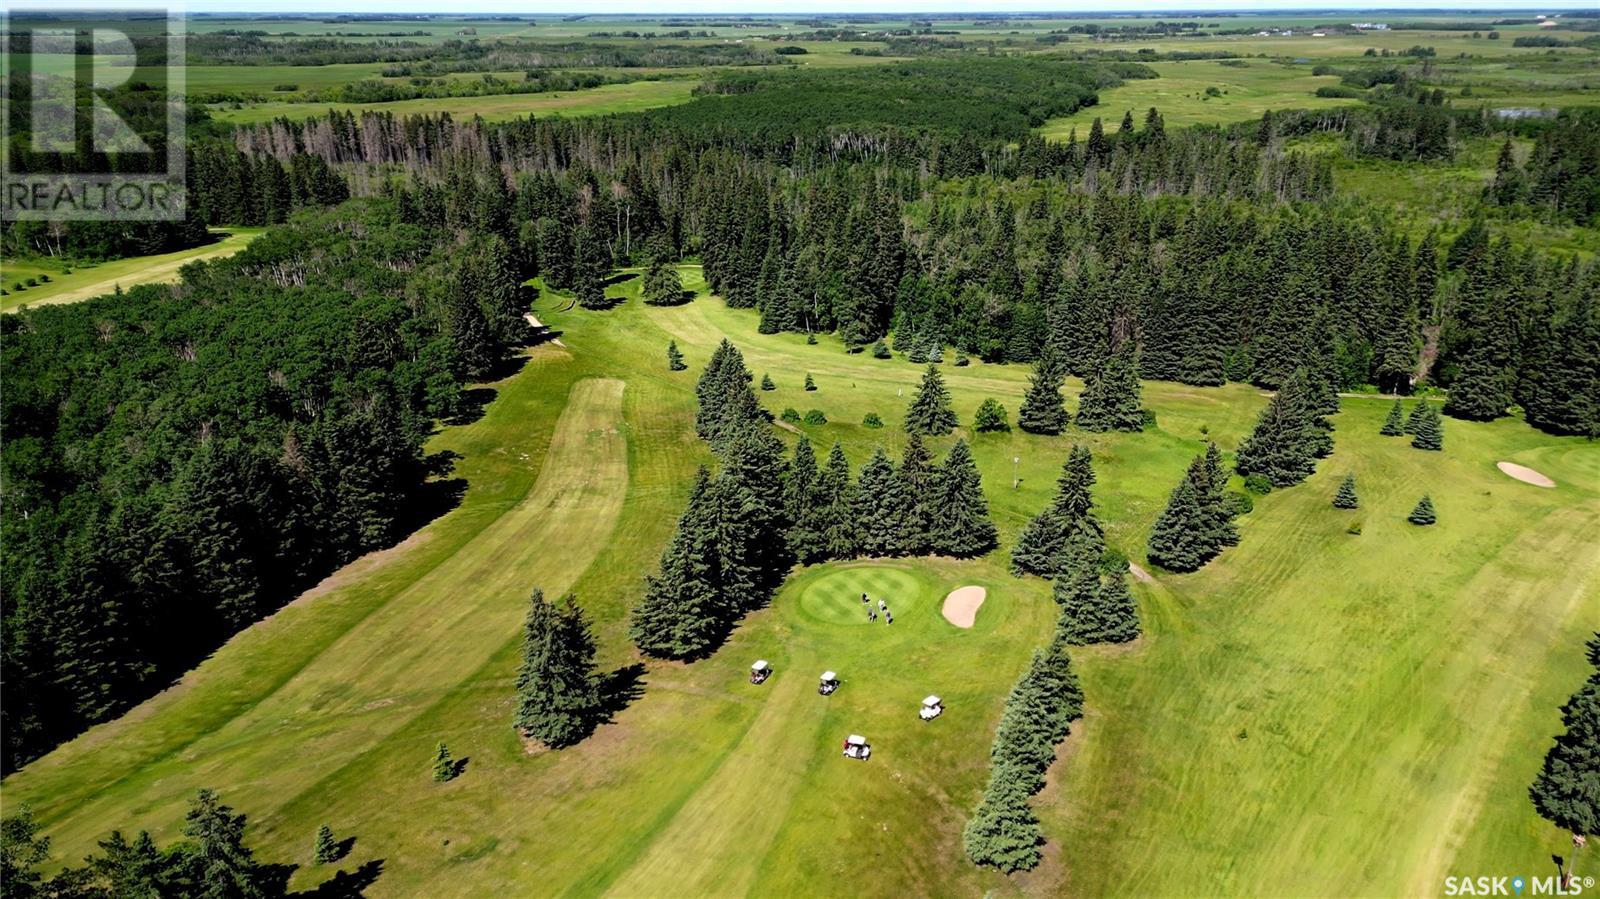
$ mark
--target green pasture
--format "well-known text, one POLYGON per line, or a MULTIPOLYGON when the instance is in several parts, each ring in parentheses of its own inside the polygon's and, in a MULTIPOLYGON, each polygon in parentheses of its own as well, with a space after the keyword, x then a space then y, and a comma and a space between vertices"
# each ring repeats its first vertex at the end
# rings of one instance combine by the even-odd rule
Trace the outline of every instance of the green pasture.
MULTIPOLYGON (((1428 454, 1377 434, 1387 400, 1352 396, 1336 419, 1336 450, 1307 484, 1258 498, 1237 546, 1199 573, 1134 582, 1147 636, 1131 646, 1075 651, 1088 706, 1036 802, 1050 842, 1042 868, 1010 879, 968 865, 959 832, 985 781, 988 745, 1008 687, 1057 614, 1044 582, 1007 575, 1004 548, 981 560, 907 559, 803 567, 707 661, 645 664, 639 696, 584 744, 558 753, 523 745, 510 728, 519 628, 530 589, 573 590, 594 620, 606 672, 637 664, 624 623, 709 452, 692 432, 694 379, 724 335, 778 385, 763 405, 825 411, 829 424, 798 427, 823 451, 838 439, 857 468, 880 442, 899 453, 904 409, 922 373, 917 365, 847 353, 835 338, 757 334, 754 312, 725 308, 686 265, 687 306, 643 307, 630 272, 609 289, 623 304, 598 313, 546 294, 533 310, 561 339, 532 349, 520 370, 480 389, 493 397, 481 419, 441 428, 430 448, 458 452, 463 500, 395 548, 363 558, 231 641, 166 692, 32 764, 4 782, 5 802, 33 804, 58 864, 78 859, 115 826, 177 837, 187 795, 207 785, 251 818, 251 840, 263 860, 302 864, 292 884, 308 888, 334 872, 306 865, 318 825, 357 839, 342 868, 383 860, 372 896, 813 894, 829 883, 863 895, 1025 894, 1407 896, 1437 892, 1446 873, 1541 871, 1566 838, 1535 817, 1523 792, 1558 721, 1557 704, 1587 671, 1580 645, 1600 617, 1600 452, 1584 441, 1540 435, 1519 421, 1446 424, 1445 452, 1428 454), (972 630, 951 627, 937 611, 947 591, 969 583, 989 590, 972 630), (443 785, 429 779, 437 740, 468 761, 461 777, 443 785), (1500 474, 1496 460, 1520 461, 1556 479, 1556 489, 1533 488, 1500 474), (1328 504, 1342 475, 1355 473, 1363 506, 1349 513, 1328 504), (1440 523, 1416 529, 1403 518, 1423 491, 1433 494, 1440 523), (887 598, 896 623, 866 622, 860 591, 887 598), (839 743, 852 731, 873 741, 871 761, 844 760, 839 743), (947 699, 943 718, 920 722, 916 703, 929 692, 947 699), (754 659, 770 659, 777 673, 760 687, 745 680, 754 659), (843 681, 832 697, 816 694, 817 674, 831 667, 843 681), (667 340, 683 349, 690 371, 667 371, 667 340), (866 412, 879 412, 887 428, 862 427, 866 412)), ((1169 491, 1208 435, 1232 452, 1267 399, 1258 389, 1145 383, 1157 427, 1139 435, 969 434, 1005 547, 1049 497, 1069 444, 1082 440, 1095 451, 1097 507, 1110 543, 1143 565, 1143 542, 1169 491)), ((962 421, 993 396, 1016 416, 1025 368, 944 365, 962 421)), ((954 438, 929 441, 941 458, 954 438)))
POLYGON ((1086 138, 1094 118, 1101 118, 1108 133, 1119 129, 1123 112, 1132 109, 1136 124, 1141 125, 1146 111, 1153 106, 1160 111, 1167 127, 1201 124, 1226 124, 1257 119, 1268 109, 1325 108, 1356 104, 1359 100, 1315 97, 1317 87, 1338 84, 1338 76, 1314 76, 1308 67, 1289 66, 1270 60, 1246 60, 1244 66, 1224 65, 1218 59, 1151 63, 1161 77, 1154 79, 1135 79, 1099 92, 1099 104, 1069 116, 1052 119, 1039 129, 1048 139, 1065 140, 1076 129, 1079 141, 1086 138), (1215 97, 1206 93, 1212 86, 1220 92, 1215 97))
POLYGON ((447 113, 457 117, 480 116, 488 121, 500 121, 532 115, 595 115, 640 111, 689 101, 697 82, 685 79, 608 84, 584 90, 446 98, 431 98, 367 104, 318 102, 266 102, 230 107, 212 107, 210 116, 225 123, 248 124, 269 121, 281 117, 300 119, 316 117, 333 110, 358 113, 369 111, 389 112, 397 116, 447 113))
POLYGON ((12 311, 25 305, 40 305, 75 302, 142 284, 171 282, 179 280, 181 267, 191 262, 228 256, 239 252, 266 229, 230 226, 225 230, 213 228, 216 242, 171 253, 127 258, 95 264, 81 264, 70 268, 56 259, 35 257, 0 262, 0 282, 8 292, 0 301, 0 311, 12 311), (14 282, 47 273, 51 281, 21 291, 12 289, 14 282))

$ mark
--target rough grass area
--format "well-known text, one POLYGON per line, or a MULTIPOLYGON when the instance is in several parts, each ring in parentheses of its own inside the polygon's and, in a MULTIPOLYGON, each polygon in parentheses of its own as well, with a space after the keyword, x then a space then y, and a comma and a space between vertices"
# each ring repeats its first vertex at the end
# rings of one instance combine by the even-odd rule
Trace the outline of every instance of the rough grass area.
MULTIPOLYGON (((1420 895, 1438 890, 1446 873, 1541 870, 1567 839, 1534 816, 1524 790, 1558 724, 1557 706, 1586 672, 1581 642, 1600 614, 1600 456, 1588 442, 1540 435, 1519 421, 1446 424, 1446 451, 1425 454, 1377 433, 1388 402, 1352 396, 1336 419, 1336 450, 1307 484, 1261 497, 1242 523, 1243 542, 1197 574, 1134 582, 1147 635, 1131 646, 1074 652, 1089 703, 1037 803, 1050 843, 1041 869, 1010 879, 971 867, 960 853, 960 827, 983 787, 989 742, 1007 689, 1056 618, 1045 583, 1006 575, 1004 549, 976 562, 917 559, 803 568, 708 661, 645 666, 642 694, 584 744, 560 753, 527 749, 510 728, 519 624, 532 586, 555 595, 573 587, 596 622, 603 669, 629 679, 625 617, 666 540, 706 449, 692 434, 694 379, 724 334, 779 385, 762 403, 822 408, 830 423, 799 427, 823 450, 837 438, 858 468, 881 440, 896 454, 918 366, 846 353, 835 339, 756 334, 755 316, 707 297, 697 268, 683 269, 692 304, 654 309, 637 302, 638 278, 612 286, 623 305, 592 313, 549 295, 533 309, 567 346, 542 345, 499 383, 481 420, 442 429, 431 447, 459 452, 464 500, 397 548, 357 561, 302 599, 238 636, 166 693, 73 741, 4 782, 6 803, 32 802, 60 863, 78 860, 115 826, 176 838, 186 796, 206 785, 251 817, 251 840, 264 860, 305 864, 319 824, 357 837, 343 868, 383 860, 371 895, 814 893, 827 882, 867 895, 1094 894, 1420 895), (952 587, 984 585, 989 597, 971 631, 948 625, 937 606, 952 587), (897 614, 894 626, 852 618, 861 590, 882 591, 897 614), (468 763, 456 781, 433 784, 428 764, 438 739, 468 763), (1552 476, 1554 490, 1516 483, 1494 468, 1511 459, 1552 476), (1361 509, 1341 512, 1328 503, 1341 476, 1353 471, 1360 481, 1361 509), (1433 494, 1440 523, 1415 529, 1403 517, 1423 491, 1433 494), (870 762, 842 759, 839 744, 852 731, 873 741, 870 762), (916 705, 930 691, 946 698, 946 715, 922 723, 916 705), (777 674, 758 688, 744 678, 754 658, 771 659, 777 674), (838 670, 844 685, 826 699, 814 690, 822 669, 838 670), (675 338, 691 370, 669 373, 664 351, 675 338), (869 410, 885 418, 882 431, 858 424, 869 410)), ((1267 399, 1256 388, 1145 384, 1158 429, 1138 435, 970 435, 1004 546, 1048 499, 1070 442, 1090 444, 1100 478, 1094 492, 1110 543, 1141 563, 1147 530, 1206 433, 1232 452, 1267 399)), ((963 423, 989 395, 1016 410, 1027 371, 977 363, 944 369, 963 423)), ((292 883, 308 889, 334 872, 305 867, 292 883)))
POLYGON ((487 121, 500 121, 532 115, 596 115, 638 111, 687 102, 697 82, 688 79, 611 83, 590 89, 536 93, 402 100, 384 103, 268 102, 211 110, 211 116, 219 121, 232 124, 256 123, 280 118, 303 119, 324 115, 331 110, 345 112, 382 111, 398 116, 447 113, 457 117, 481 116, 487 121))
POLYGON ((8 259, 0 279, 10 293, 0 299, 0 311, 12 311, 22 306, 75 302, 114 292, 119 286, 124 290, 140 284, 176 282, 182 267, 191 262, 234 255, 263 233, 265 228, 230 227, 213 230, 216 242, 171 253, 127 258, 101 263, 74 267, 70 273, 55 259, 33 258, 14 263, 8 259), (12 282, 48 273, 52 281, 21 291, 11 291, 12 282))

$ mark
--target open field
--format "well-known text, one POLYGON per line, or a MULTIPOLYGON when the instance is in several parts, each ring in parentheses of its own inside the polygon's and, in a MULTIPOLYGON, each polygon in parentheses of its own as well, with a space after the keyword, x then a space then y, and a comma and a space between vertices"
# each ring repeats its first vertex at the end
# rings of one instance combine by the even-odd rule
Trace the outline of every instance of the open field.
POLYGON ((688 101, 697 81, 680 79, 609 84, 590 89, 545 93, 510 94, 475 97, 433 98, 366 104, 316 102, 297 103, 270 102, 245 105, 238 108, 213 108, 212 117, 225 123, 240 124, 268 121, 277 118, 303 119, 322 115, 331 110, 346 112, 380 111, 398 115, 437 114, 447 112, 456 117, 480 116, 489 121, 505 120, 531 115, 595 115, 639 111, 688 101))
POLYGON ((220 238, 214 243, 166 254, 127 258, 91 265, 79 266, 64 274, 60 265, 53 260, 31 259, 16 263, 6 260, 1 277, 8 290, 13 282, 43 273, 50 274, 51 282, 21 291, 12 291, 0 300, 0 311, 12 311, 25 305, 40 305, 75 302, 142 284, 178 281, 181 267, 191 262, 228 256, 240 251, 265 230, 261 228, 230 227, 225 230, 213 229, 220 238))
MULTIPOLYGON (((509 727, 519 627, 529 589, 575 590, 596 624, 606 671, 635 663, 624 621, 680 510, 695 466, 711 457, 692 432, 694 378, 724 334, 779 385, 764 405, 826 411, 829 424, 799 427, 823 448, 839 439, 857 467, 880 441, 899 452, 902 414, 921 369, 843 352, 836 339, 756 334, 753 312, 725 309, 686 266, 689 306, 641 307, 636 277, 610 289, 630 301, 610 312, 560 311, 565 299, 547 295, 534 311, 566 344, 535 347, 478 421, 441 430, 431 449, 457 451, 462 503, 395 548, 358 561, 271 618, 243 632, 167 692, 57 750, 5 781, 7 802, 32 802, 59 862, 77 859, 114 826, 176 837, 186 796, 206 785, 251 817, 251 840, 264 860, 303 863, 318 824, 357 838, 346 868, 382 859, 371 895, 597 894, 811 892, 825 879, 867 894, 1037 894, 1208 895, 1243 891, 1323 896, 1432 894, 1446 872, 1538 871, 1565 840, 1536 817, 1521 793, 1557 723, 1556 705, 1585 672, 1580 641, 1600 616, 1600 457, 1587 442, 1541 435, 1520 422, 1448 423, 1442 455, 1376 435, 1387 402, 1351 397, 1336 420, 1336 450, 1307 484, 1261 497, 1242 522, 1243 542, 1200 573, 1133 584, 1148 635, 1130 647, 1075 652, 1089 706, 1037 802, 1050 842, 1043 867, 1013 880, 971 867, 960 854, 960 827, 983 785, 989 740, 1007 688, 1056 617, 1045 583, 1008 577, 1004 549, 974 562, 917 559, 804 568, 711 659, 691 665, 650 663, 641 695, 586 743, 561 753, 526 750, 509 727), (951 587, 971 584, 989 589, 972 631, 951 627, 937 609, 951 587), (427 764, 438 739, 469 761, 459 780, 432 784, 427 764), (868 625, 855 593, 885 584, 897 623, 868 625), (1501 459, 1527 464, 1558 482, 1547 490, 1516 482, 1494 468, 1501 459), (1357 474, 1363 508, 1338 512, 1327 501, 1343 473, 1357 474), (1415 529, 1402 518, 1424 490, 1439 506, 1439 525, 1415 529), (837 745, 852 730, 874 741, 866 764, 841 759, 837 745), (935 691, 951 709, 931 724, 915 719, 915 702, 935 691), (778 672, 761 688, 745 683, 745 667, 764 656, 778 672), (845 685, 826 700, 813 687, 822 668, 839 670, 845 685), (668 373, 663 354, 669 337, 684 351, 691 371, 668 373), (884 416, 882 431, 859 424, 869 410, 884 416)), ((1109 543, 1142 563, 1147 530, 1206 432, 1231 453, 1266 400, 1255 388, 1145 384, 1158 428, 1140 435, 980 435, 972 440, 1004 547, 1047 500, 1070 442, 1093 447, 1099 479, 1095 494, 1109 543)), ((1023 367, 944 367, 963 422, 991 395, 1015 412, 1027 379, 1023 367)), ((332 872, 306 868, 293 881, 306 888, 332 872)))
POLYGON ((1065 141, 1074 129, 1080 141, 1086 138, 1094 118, 1101 118, 1108 133, 1118 131, 1123 113, 1132 109, 1136 124, 1142 125, 1144 115, 1151 106, 1160 110, 1167 128, 1198 124, 1228 124, 1260 118, 1266 110, 1296 108, 1315 109, 1357 104, 1359 100, 1315 97, 1317 87, 1338 84, 1338 76, 1315 76, 1306 68, 1265 60, 1231 61, 1245 66, 1225 65, 1221 59, 1150 63, 1161 76, 1156 79, 1135 79, 1099 92, 1099 104, 1068 116, 1052 119, 1038 130, 1049 139, 1065 141), (1215 87, 1221 94, 1208 97, 1206 89, 1215 87))

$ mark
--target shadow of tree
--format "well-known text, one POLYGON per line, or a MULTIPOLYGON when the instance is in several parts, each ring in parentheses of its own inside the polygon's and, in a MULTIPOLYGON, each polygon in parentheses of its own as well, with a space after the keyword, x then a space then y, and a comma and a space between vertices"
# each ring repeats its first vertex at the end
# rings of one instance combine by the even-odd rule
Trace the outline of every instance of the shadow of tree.
POLYGON ((384 859, 374 859, 364 863, 351 872, 341 870, 335 873, 333 877, 311 890, 289 894, 297 899, 360 899, 382 874, 384 859))
POLYGON ((619 714, 644 694, 643 676, 647 669, 640 663, 632 663, 600 676, 598 686, 601 703, 595 723, 596 727, 610 723, 619 714))

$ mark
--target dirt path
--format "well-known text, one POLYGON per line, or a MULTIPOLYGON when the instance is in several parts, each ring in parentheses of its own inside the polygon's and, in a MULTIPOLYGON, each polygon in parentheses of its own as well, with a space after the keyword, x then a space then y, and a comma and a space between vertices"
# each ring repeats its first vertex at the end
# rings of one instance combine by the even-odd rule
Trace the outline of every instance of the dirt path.
POLYGON ((1135 579, 1143 583, 1155 583, 1155 579, 1149 572, 1138 565, 1130 562, 1129 567, 1130 572, 1135 579))
POLYGON ((1519 464, 1506 461, 1497 462, 1497 468, 1503 473, 1516 480, 1542 488, 1552 488, 1556 486, 1555 482, 1545 475, 1533 469, 1519 464))
POLYGON ((942 609, 943 616, 955 626, 966 629, 973 626, 977 612, 986 599, 986 589, 980 586, 964 586, 953 591, 946 597, 942 609))

